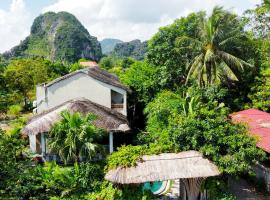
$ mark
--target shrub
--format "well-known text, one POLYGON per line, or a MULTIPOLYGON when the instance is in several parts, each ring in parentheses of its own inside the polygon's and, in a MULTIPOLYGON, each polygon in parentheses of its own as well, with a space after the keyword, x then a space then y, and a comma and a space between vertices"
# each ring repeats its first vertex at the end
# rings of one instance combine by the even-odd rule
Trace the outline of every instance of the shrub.
POLYGON ((54 196, 54 199, 63 198, 81 199, 82 196, 88 193, 93 192, 99 188, 101 183, 103 179, 103 163, 85 163, 79 164, 75 163, 73 167, 61 167, 53 162, 45 163, 45 166, 40 166, 30 167, 21 174, 19 176, 18 180, 14 184, 12 188, 12 195, 17 197, 39 199, 49 199, 54 196))
POLYGON ((85 199, 90 200, 97 200, 95 199, 102 200, 115 200, 113 199, 122 200, 149 200, 153 199, 153 194, 149 192, 143 192, 141 185, 127 185, 120 187, 114 187, 113 184, 106 181, 104 181, 102 185, 101 190, 97 192, 88 194, 85 198, 85 199))
POLYGON ((115 152, 108 156, 108 162, 106 168, 107 169, 113 169, 119 167, 119 166, 124 167, 130 167, 135 165, 137 161, 141 159, 143 155, 146 155, 157 154, 165 152, 170 152, 172 149, 170 145, 165 145, 157 144, 153 144, 137 146, 127 145, 129 146, 123 146, 119 148, 115 152))
POLYGON ((22 106, 18 104, 14 105, 9 106, 7 113, 9 116, 14 117, 18 115, 19 115, 22 110, 22 106))

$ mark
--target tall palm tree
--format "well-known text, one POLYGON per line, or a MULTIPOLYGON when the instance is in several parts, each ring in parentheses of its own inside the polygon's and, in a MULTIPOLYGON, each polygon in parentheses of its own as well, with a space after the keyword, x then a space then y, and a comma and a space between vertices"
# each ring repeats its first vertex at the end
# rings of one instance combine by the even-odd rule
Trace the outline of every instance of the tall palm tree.
POLYGON ((61 113, 62 119, 59 123, 55 124, 51 130, 49 136, 50 136, 49 141, 49 146, 53 152, 57 153, 64 162, 66 163, 70 161, 78 161, 82 158, 90 159, 97 154, 97 150, 101 150, 101 146, 96 142, 102 136, 104 132, 102 129, 98 129, 93 123, 96 117, 92 114, 89 114, 84 117, 79 113, 70 113, 65 111, 61 113))
POLYGON ((236 16, 226 11, 224 11, 222 7, 215 7, 212 12, 212 13, 207 19, 203 19, 199 28, 199 33, 197 38, 193 38, 186 36, 179 37, 177 40, 177 44, 182 46, 181 48, 188 48, 195 51, 198 50, 198 55, 194 57, 189 67, 186 82, 187 83, 192 75, 197 76, 199 84, 202 86, 207 85, 211 85, 217 80, 225 77, 234 80, 240 80, 245 67, 251 65, 239 58, 225 51, 231 43, 231 42, 240 38, 243 37, 242 27, 232 26, 234 22, 238 21, 236 16), (184 47, 183 44, 187 45, 184 47))

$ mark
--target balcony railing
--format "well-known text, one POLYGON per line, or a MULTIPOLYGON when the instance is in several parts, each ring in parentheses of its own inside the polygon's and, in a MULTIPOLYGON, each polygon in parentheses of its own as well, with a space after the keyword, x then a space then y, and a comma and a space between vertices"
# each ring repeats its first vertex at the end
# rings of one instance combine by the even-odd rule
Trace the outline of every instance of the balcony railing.
POLYGON ((123 109, 124 105, 122 104, 111 104, 111 108, 114 109, 123 109))

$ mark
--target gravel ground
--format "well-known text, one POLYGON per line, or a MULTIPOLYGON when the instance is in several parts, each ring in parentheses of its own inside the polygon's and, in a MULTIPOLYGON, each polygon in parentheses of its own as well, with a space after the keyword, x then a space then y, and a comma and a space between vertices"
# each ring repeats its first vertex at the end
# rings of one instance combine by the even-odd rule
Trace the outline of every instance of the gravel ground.
POLYGON ((230 180, 229 183, 231 192, 236 196, 237 200, 270 200, 270 196, 266 195, 256 192, 255 188, 246 181, 244 179, 240 179, 238 180, 230 180))

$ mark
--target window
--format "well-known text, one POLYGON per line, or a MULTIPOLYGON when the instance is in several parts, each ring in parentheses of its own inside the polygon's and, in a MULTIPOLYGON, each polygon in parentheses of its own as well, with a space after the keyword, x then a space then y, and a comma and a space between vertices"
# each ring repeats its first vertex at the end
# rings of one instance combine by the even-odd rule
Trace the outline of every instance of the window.
POLYGON ((122 112, 123 110, 124 96, 121 94, 115 91, 111 90, 111 108, 114 110, 118 110, 116 111, 122 112))

